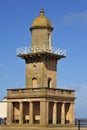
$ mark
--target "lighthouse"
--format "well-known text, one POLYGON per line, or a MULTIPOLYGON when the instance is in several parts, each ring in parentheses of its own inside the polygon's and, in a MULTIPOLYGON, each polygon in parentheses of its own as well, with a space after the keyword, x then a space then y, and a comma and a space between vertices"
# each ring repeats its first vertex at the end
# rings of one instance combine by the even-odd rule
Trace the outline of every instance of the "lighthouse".
POLYGON ((30 28, 32 40, 31 45, 30 47, 18 48, 17 51, 17 57, 19 57, 25 60, 26 70, 26 81, 25 88, 11 89, 7 89, 7 98, 8 104, 7 113, 8 111, 7 118, 7 123, 8 125, 15 124, 19 124, 21 125, 26 124, 31 125, 35 124, 44 125, 44 126, 52 124, 56 125, 58 124, 63 125, 70 124, 74 124, 74 108, 75 94, 74 96, 75 91, 74 90, 62 89, 58 87, 56 83, 57 81, 57 64, 59 60, 66 57, 66 50, 62 49, 55 49, 52 45, 52 35, 53 27, 50 21, 45 15, 45 13, 43 9, 40 12, 39 16, 35 18, 30 28))

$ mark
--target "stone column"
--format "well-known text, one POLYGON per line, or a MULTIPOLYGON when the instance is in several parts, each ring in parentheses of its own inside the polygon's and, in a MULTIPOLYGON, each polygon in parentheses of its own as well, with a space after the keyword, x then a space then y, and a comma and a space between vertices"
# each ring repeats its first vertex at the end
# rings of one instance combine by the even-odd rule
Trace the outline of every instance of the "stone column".
POLYGON ((20 109, 18 110, 20 111, 19 118, 19 124, 23 124, 23 102, 20 102, 19 105, 20 109))
POLYGON ((53 124, 57 124, 57 102, 54 102, 53 109, 53 124))
POLYGON ((71 103, 70 106, 70 123, 73 124, 74 124, 74 103, 71 103))
POLYGON ((43 121, 45 125, 48 124, 48 119, 49 121, 48 113, 49 103, 50 102, 46 101, 44 102, 43 103, 44 108, 43 111, 43 115, 44 113, 43 117, 43 121))
POLYGON ((7 123, 9 126, 12 122, 13 124, 13 103, 12 102, 8 102, 7 105, 7 123))
POLYGON ((48 119, 49 121, 48 116, 48 110, 49 102, 47 101, 41 101, 40 104, 40 124, 46 125, 47 123, 48 125, 48 119))
POLYGON ((30 102, 30 103, 29 107, 30 105, 29 113, 30 117, 29 115, 30 119, 29 117, 29 123, 32 124, 33 124, 33 102, 30 102))
POLYGON ((61 109, 61 124, 65 124, 65 103, 63 101, 61 109))

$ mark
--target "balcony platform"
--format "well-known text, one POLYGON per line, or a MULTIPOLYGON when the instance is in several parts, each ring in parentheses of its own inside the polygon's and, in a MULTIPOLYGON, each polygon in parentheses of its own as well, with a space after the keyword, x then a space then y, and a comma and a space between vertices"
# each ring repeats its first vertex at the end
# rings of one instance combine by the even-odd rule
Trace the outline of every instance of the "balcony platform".
POLYGON ((43 88, 26 88, 12 89, 7 89, 7 99, 11 99, 24 98, 34 98, 38 97, 41 98, 39 97, 44 98, 44 97, 47 98, 47 97, 54 98, 60 98, 67 99, 67 98, 71 99, 75 98, 74 95, 75 90, 74 92, 74 90, 62 89, 49 88, 45 88, 41 87, 43 88))
POLYGON ((33 57, 38 56, 42 56, 43 55, 52 57, 53 56, 57 58, 58 59, 67 57, 66 56, 66 50, 64 49, 58 49, 60 48, 56 49, 52 48, 48 48, 45 46, 34 46, 32 47, 27 47, 17 48, 17 50, 16 54, 19 58, 20 57, 24 59, 27 58, 31 58, 33 55, 33 57))

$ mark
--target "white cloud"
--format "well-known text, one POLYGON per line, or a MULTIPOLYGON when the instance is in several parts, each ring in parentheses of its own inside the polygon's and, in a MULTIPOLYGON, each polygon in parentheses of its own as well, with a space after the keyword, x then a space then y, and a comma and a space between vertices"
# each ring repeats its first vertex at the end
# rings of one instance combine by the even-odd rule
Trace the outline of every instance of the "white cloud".
POLYGON ((64 16, 64 18, 63 22, 66 24, 73 22, 77 22, 76 21, 86 24, 87 24, 87 10, 83 12, 73 12, 68 14, 64 16))

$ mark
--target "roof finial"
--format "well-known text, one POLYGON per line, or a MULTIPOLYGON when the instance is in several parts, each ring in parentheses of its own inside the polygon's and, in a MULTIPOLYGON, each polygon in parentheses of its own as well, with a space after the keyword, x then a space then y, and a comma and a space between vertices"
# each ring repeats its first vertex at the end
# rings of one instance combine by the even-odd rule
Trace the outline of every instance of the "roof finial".
POLYGON ((40 12, 40 15, 43 16, 44 14, 44 12, 43 7, 40 12))

